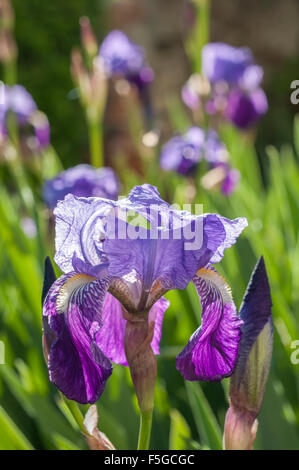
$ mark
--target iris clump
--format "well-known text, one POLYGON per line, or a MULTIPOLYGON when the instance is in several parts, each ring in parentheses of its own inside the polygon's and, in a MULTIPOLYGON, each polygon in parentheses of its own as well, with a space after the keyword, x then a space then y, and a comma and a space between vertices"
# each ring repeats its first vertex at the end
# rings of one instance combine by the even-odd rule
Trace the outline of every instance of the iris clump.
POLYGON ((266 112, 268 108, 267 98, 261 86, 263 75, 263 69, 259 66, 255 64, 251 51, 247 48, 237 48, 224 43, 209 43, 204 46, 202 52, 202 77, 195 75, 190 78, 182 90, 182 96, 183 100, 187 106, 194 110, 204 107, 205 111, 211 115, 220 115, 231 122, 239 128, 246 129, 256 123, 266 112))
POLYGON ((9 118, 11 112, 14 116, 20 129, 21 128, 32 126, 34 130, 36 145, 39 148, 43 148, 48 146, 50 142, 50 129, 47 117, 37 109, 37 105, 28 91, 22 85, 14 85, 12 86, 4 85, 1 90, 0 111, 0 130, 3 141, 5 140, 8 134, 9 118))
POLYGON ((116 201, 99 198, 78 198, 70 194, 53 210, 56 218, 56 248, 55 261, 64 273, 51 287, 44 301, 43 310, 44 331, 50 380, 69 398, 82 403, 93 403, 99 398, 112 371, 112 362, 125 365, 129 362, 133 380, 137 377, 135 387, 141 395, 148 391, 138 380, 147 380, 148 374, 142 375, 147 366, 142 353, 131 355, 131 349, 136 346, 136 333, 144 347, 150 344, 150 353, 158 354, 164 314, 169 302, 163 297, 170 289, 185 289, 191 280, 196 287, 202 306, 202 325, 191 337, 186 346, 176 359, 177 368, 186 380, 219 380, 232 374, 235 366, 241 334, 241 324, 227 283, 212 266, 223 258, 225 249, 234 244, 248 222, 243 218, 230 220, 215 214, 193 215, 185 211, 173 210, 169 204, 162 200, 156 188, 146 184, 134 188, 126 199, 116 201), (128 215, 133 213, 147 223, 136 225, 128 222, 128 215), (145 328, 140 331, 140 324, 145 328))
POLYGON ((45 182, 43 191, 44 199, 48 207, 54 208, 59 200, 63 200, 67 194, 72 194, 76 196, 87 197, 101 197, 111 199, 117 199, 119 191, 119 181, 114 171, 108 167, 104 167, 96 169, 87 164, 81 164, 74 167, 72 167, 60 173, 54 178, 45 182))

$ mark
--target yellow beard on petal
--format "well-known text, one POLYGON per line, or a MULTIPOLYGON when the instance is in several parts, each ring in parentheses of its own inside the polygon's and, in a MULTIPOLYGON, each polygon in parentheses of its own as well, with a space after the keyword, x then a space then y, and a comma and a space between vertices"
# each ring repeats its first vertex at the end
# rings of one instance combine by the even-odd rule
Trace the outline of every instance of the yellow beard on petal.
POLYGON ((67 281, 61 288, 57 297, 56 303, 57 309, 57 313, 65 313, 67 310, 69 302, 73 294, 76 290, 93 281, 97 279, 96 278, 89 276, 85 274, 76 274, 67 281))
POLYGON ((224 304, 225 303, 230 303, 232 300, 232 295, 230 286, 226 282, 225 278, 218 273, 214 271, 204 268, 202 268, 197 271, 196 275, 201 278, 205 280, 207 282, 217 287, 219 290, 223 299, 224 304))

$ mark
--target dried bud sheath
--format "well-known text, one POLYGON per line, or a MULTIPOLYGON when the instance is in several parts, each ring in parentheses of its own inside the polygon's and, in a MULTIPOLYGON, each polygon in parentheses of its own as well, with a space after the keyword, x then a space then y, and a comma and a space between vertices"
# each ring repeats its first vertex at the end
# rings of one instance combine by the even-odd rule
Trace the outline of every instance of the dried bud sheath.
POLYGON ((239 409, 231 405, 227 413, 225 422, 224 437, 224 449, 231 450, 252 450, 254 441, 256 436, 258 426, 258 422, 254 415, 245 409, 239 409))

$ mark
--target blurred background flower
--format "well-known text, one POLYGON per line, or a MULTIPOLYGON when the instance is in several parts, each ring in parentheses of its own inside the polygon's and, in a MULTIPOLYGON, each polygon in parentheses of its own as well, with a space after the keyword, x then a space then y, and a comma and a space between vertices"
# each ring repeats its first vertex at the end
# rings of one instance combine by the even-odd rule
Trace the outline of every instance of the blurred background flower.
POLYGON ((22 85, 14 85, 12 86, 4 85, 2 91, 2 100, 0 100, 0 125, 3 139, 5 139, 9 132, 8 125, 9 127, 9 118, 10 114, 13 114, 13 120, 15 118, 20 129, 27 127, 31 125, 34 129, 36 141, 36 147, 41 148, 47 147, 50 142, 50 128, 48 120, 44 113, 38 111, 36 103, 28 91, 22 85))
POLYGON ((138 88, 143 89, 141 88, 153 80, 154 76, 152 69, 146 64, 143 49, 128 38, 124 32, 115 30, 110 32, 103 41, 100 47, 99 53, 104 62, 105 67, 107 74, 111 77, 125 78, 130 82, 136 84, 138 88))
POLYGON ((174 170, 182 174, 187 174, 193 171, 203 156, 204 142, 205 137, 203 130, 197 127, 192 127, 187 133, 182 136, 177 136, 173 137, 163 146, 160 157, 160 165, 165 170, 174 170))
POLYGON ((233 124, 242 129, 246 129, 256 123, 268 110, 268 104, 266 96, 263 90, 260 86, 263 78, 263 69, 259 66, 255 64, 251 51, 247 48, 237 48, 224 43, 209 43, 204 46, 202 50, 202 77, 198 75, 192 75, 182 89, 182 98, 186 105, 195 110, 204 106, 208 114, 219 114, 230 120, 233 124), (204 85, 206 80, 211 86, 204 85))
POLYGON ((89 165, 85 164, 81 164, 68 169, 58 174, 54 179, 45 181, 43 192, 44 199, 49 208, 54 208, 59 200, 63 200, 67 194, 72 194, 79 197, 98 197, 116 200, 119 193, 119 182, 115 173, 111 168, 105 167, 96 169, 89 165))

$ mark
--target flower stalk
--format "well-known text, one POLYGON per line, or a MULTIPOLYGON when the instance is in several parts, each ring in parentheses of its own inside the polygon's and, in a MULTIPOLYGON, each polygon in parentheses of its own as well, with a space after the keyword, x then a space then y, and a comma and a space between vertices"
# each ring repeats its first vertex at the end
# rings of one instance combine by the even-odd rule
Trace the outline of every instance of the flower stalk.
POLYGON ((149 446, 152 422, 152 417, 154 406, 154 393, 156 378, 157 368, 155 355, 152 350, 151 344, 154 332, 154 322, 148 322, 148 312, 136 315, 130 314, 124 310, 123 316, 127 320, 124 343, 126 356, 137 397, 140 410, 140 425, 138 443, 138 450, 147 450, 149 446))
POLYGON ((89 136, 90 154, 91 164, 96 168, 104 166, 103 149, 103 136, 102 127, 101 123, 97 120, 88 119, 88 128, 89 136))
POLYGON ((0 60, 3 64, 4 79, 6 84, 11 85, 15 84, 16 82, 17 69, 16 62, 18 52, 14 37, 14 12, 12 8, 11 4, 9 0, 0 0, 0 60))

